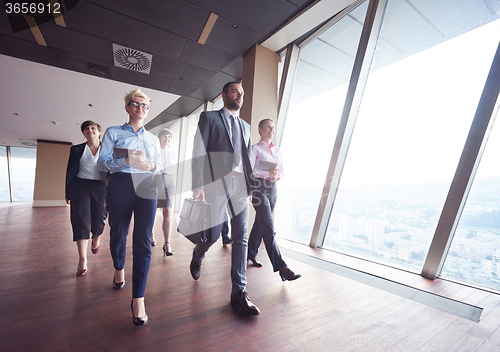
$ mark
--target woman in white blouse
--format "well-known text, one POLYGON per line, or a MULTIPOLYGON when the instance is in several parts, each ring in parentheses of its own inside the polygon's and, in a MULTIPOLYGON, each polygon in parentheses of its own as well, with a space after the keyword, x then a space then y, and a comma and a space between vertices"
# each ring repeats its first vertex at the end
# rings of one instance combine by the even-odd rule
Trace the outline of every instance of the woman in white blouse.
MULTIPOLYGON (((164 187, 159 187, 157 206, 157 208, 163 208, 163 216, 162 227, 164 238, 163 250, 164 256, 171 256, 174 254, 170 244, 172 207, 174 199, 175 185, 174 181, 175 177, 177 161, 177 155, 170 147, 172 135, 169 129, 165 128, 158 133, 158 137, 160 141, 160 148, 161 160, 163 168, 163 172, 161 175, 161 183, 164 187)), ((155 243, 154 233, 152 235, 152 244, 155 243)))
POLYGON ((254 266, 261 267, 263 264, 256 259, 258 248, 263 238, 266 250, 273 266, 274 273, 278 271, 283 282, 298 279, 301 275, 297 274, 290 270, 282 258, 279 248, 275 240, 274 224, 272 214, 276 203, 277 191, 276 182, 283 177, 283 161, 281 151, 272 141, 275 131, 273 119, 267 118, 260 121, 258 128, 261 139, 258 143, 252 146, 252 155, 253 175, 256 182, 256 186, 252 193, 252 204, 255 208, 256 214, 255 220, 248 241, 248 259, 252 262, 254 266))
POLYGON ((87 253, 88 241, 92 232, 92 242, 91 251, 96 255, 100 248, 100 237, 104 228, 104 221, 107 215, 105 208, 105 195, 106 185, 97 166, 100 148, 100 138, 102 130, 100 125, 89 120, 81 123, 81 130, 87 141, 71 147, 67 168, 65 193, 67 204, 71 206, 70 212, 73 235, 73 239, 76 243, 79 255, 79 260, 76 275, 81 277, 88 272, 87 261, 87 253))

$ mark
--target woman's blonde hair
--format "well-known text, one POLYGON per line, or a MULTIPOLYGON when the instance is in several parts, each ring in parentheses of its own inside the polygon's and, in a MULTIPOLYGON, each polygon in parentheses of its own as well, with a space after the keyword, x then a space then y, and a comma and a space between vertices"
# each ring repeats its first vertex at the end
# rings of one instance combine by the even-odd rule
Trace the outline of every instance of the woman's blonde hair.
POLYGON ((130 92, 126 95, 124 99, 125 101, 125 106, 129 106, 128 105, 132 99, 132 98, 137 97, 145 98, 148 102, 149 105, 150 99, 146 94, 142 92, 140 88, 138 88, 130 92))

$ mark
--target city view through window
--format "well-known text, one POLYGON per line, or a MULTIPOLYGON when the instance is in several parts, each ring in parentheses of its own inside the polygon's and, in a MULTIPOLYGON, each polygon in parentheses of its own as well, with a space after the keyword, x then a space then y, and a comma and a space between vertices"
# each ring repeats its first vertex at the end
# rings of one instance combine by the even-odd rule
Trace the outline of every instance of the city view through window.
MULTIPOLYGON (((36 148, 10 147, 11 153, 11 172, 13 187, 13 201, 33 201, 36 160, 36 148)), ((9 177, 8 172, 6 147, 2 146, 0 150, 0 201, 10 201, 9 177)))
MULTIPOLYGON (((491 63, 499 42, 500 21, 496 20, 434 45, 430 45, 411 55, 391 62, 391 52, 386 44, 377 46, 371 72, 367 83, 323 246, 327 248, 420 273, 463 148, 491 63)), ((285 178, 280 181, 275 216, 277 235, 308 244, 318 208, 347 86, 345 84, 290 104, 282 142, 285 164, 285 178)), ((500 290, 500 201, 499 138, 493 130, 441 276, 500 290)), ((391 17, 399 13, 388 6, 384 21, 391 23, 391 17)), ((409 32, 399 28, 393 28, 382 26, 381 38, 386 30, 409 32)), ((301 70, 300 53, 297 71, 301 70)))

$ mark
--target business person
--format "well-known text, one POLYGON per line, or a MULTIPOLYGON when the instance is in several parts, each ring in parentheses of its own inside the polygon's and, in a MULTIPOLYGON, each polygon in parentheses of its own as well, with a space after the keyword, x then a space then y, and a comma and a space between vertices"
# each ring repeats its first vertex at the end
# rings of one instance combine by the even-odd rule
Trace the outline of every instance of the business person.
POLYGON ((232 240, 229 236, 229 220, 226 212, 224 221, 222 225, 221 235, 222 237, 222 242, 223 246, 227 246, 227 245, 231 244, 232 240))
POLYGON ((246 274, 248 223, 248 197, 250 193, 253 181, 250 161, 251 145, 250 125, 239 117, 239 111, 243 103, 244 90, 239 82, 229 82, 223 87, 222 94, 224 106, 221 110, 201 113, 198 124, 198 129, 194 140, 192 170, 192 178, 193 198, 200 198, 211 204, 213 211, 212 228, 207 231, 208 242, 199 242, 195 245, 190 265, 190 269, 193 279, 198 280, 201 272, 201 264, 206 252, 218 239, 224 219, 224 214, 227 206, 231 224, 232 251, 231 258, 231 272, 232 288, 230 301, 234 306, 238 307, 246 314, 258 315, 261 311, 250 300, 245 289, 247 283, 246 274))
POLYGON ((71 147, 67 166, 65 191, 67 204, 70 205, 70 217, 73 233, 73 240, 77 245, 79 260, 76 275, 82 276, 88 273, 87 260, 87 250, 90 233, 92 233, 91 252, 96 255, 100 248, 100 237, 105 225, 104 221, 107 215, 105 208, 105 192, 106 186, 97 167, 97 161, 99 157, 100 146, 101 126, 93 121, 88 120, 81 123, 81 130, 87 142, 71 147))
MULTIPOLYGON (((172 208, 175 194, 175 183, 174 181, 177 168, 176 166, 178 161, 176 153, 170 147, 170 143, 172 138, 172 134, 169 129, 165 128, 158 133, 158 137, 160 142, 160 152, 163 170, 162 174, 157 175, 158 181, 157 183, 162 185, 158 194, 157 208, 161 208, 163 217, 162 224, 162 228, 164 239, 163 250, 164 256, 171 256, 174 254, 170 244, 172 208)), ((154 242, 154 234, 151 241, 154 242)))
POLYGON ((107 187, 106 204, 109 215, 110 235, 110 249, 115 271, 113 279, 113 289, 121 289, 125 283, 125 275, 124 270, 127 236, 132 216, 134 216, 133 245, 132 299, 131 306, 134 325, 143 325, 148 322, 144 302, 144 297, 151 258, 151 236, 157 204, 157 190, 154 174, 162 171, 159 142, 157 137, 144 129, 144 119, 148 116, 150 99, 139 88, 125 95, 125 109, 129 116, 129 122, 122 125, 108 128, 104 135, 98 164, 101 171, 110 171, 111 175, 107 187), (124 148, 119 150, 113 147, 124 148))
POLYGON ((252 204, 256 212, 255 220, 249 237, 248 246, 248 259, 252 262, 254 266, 261 267, 263 266, 256 258, 261 241, 264 240, 266 250, 273 267, 274 272, 278 271, 282 281, 291 281, 300 277, 300 274, 296 274, 288 268, 282 257, 278 246, 275 239, 274 221, 272 215, 276 203, 277 195, 277 191, 276 182, 282 178, 283 174, 283 160, 281 151, 272 141, 275 131, 274 123, 272 119, 268 118, 260 121, 258 127, 260 138, 258 143, 252 146, 252 155, 253 175, 255 179, 255 187, 252 192, 252 204))

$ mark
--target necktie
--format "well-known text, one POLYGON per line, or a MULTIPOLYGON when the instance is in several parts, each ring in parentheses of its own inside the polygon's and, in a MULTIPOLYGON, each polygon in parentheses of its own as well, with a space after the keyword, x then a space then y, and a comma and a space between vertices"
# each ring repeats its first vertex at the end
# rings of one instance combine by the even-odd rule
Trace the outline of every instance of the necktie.
POLYGON ((231 129, 232 139, 234 151, 234 166, 238 166, 240 164, 241 160, 241 135, 239 127, 239 125, 236 120, 236 116, 231 116, 230 121, 231 119, 231 129))

